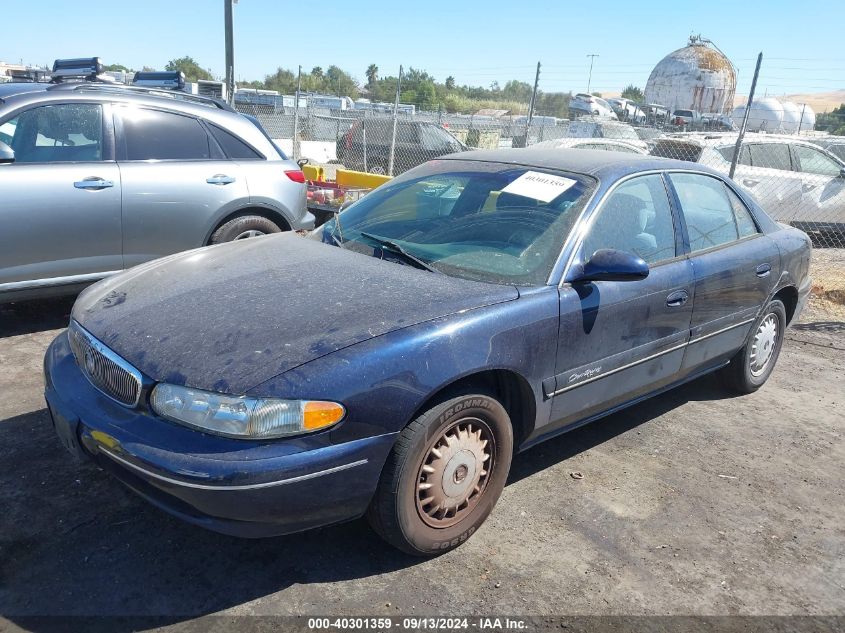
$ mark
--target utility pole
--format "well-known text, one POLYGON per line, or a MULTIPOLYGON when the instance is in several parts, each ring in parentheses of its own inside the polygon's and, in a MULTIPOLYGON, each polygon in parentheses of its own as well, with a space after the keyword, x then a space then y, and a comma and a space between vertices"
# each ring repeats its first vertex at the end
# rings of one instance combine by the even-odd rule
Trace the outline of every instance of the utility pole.
POLYGON ((590 63, 588 81, 586 94, 590 94, 591 80, 592 71, 593 67, 594 59, 600 55, 597 54, 589 54, 586 56, 590 58, 590 63))
POLYGON ((525 136, 525 146, 527 146, 529 134, 536 102, 536 97, 537 93, 541 64, 538 60, 537 66, 532 94, 529 107, 525 136))
POLYGON ((742 123, 735 146, 735 149, 729 172, 729 177, 733 178, 740 153, 742 144, 747 127, 750 113, 753 103, 754 95, 759 74, 763 56, 761 51, 758 56, 754 74, 751 86, 748 100, 744 114, 742 123))
POLYGON ((403 68, 400 64, 395 100, 393 116, 393 125, 389 157, 388 168, 388 175, 393 176, 395 153, 395 147, 397 131, 397 125, 398 109, 401 91, 401 84, 403 72, 403 68))
POLYGON ((295 95, 293 143, 292 149, 294 158, 297 161, 300 157, 299 134, 299 122, 298 118, 299 110, 299 97, 301 89, 301 65, 299 65, 298 70, 297 83, 297 87, 295 95))
POLYGON ((224 0, 225 40, 225 82, 227 93, 227 101, 230 105, 233 104, 235 87, 234 80, 234 56, 233 33, 233 5, 238 0, 224 0))

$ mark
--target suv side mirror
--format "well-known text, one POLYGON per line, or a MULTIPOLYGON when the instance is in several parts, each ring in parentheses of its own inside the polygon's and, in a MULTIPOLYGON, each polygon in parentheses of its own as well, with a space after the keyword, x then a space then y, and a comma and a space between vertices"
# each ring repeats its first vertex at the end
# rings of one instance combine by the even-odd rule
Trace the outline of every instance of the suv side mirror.
POLYGON ((845 178, 845 167, 844 167, 840 169, 840 175, 839 173, 840 178, 845 178))
POLYGON ((15 154, 11 147, 10 147, 4 142, 0 141, 0 164, 9 164, 15 162, 15 154))
POLYGON ((647 263, 640 257, 632 253, 614 249, 599 249, 584 263, 582 273, 575 278, 572 282, 611 281, 634 281, 644 279, 649 275, 649 269, 647 263))

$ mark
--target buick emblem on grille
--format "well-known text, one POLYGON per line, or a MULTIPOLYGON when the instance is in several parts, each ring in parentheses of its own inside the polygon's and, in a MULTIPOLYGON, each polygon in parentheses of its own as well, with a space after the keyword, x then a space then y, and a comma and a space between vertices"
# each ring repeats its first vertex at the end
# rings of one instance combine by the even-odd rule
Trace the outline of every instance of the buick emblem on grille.
POLYGON ((96 368, 96 360, 93 351, 90 347, 84 350, 84 360, 85 368, 89 375, 94 376, 96 368))

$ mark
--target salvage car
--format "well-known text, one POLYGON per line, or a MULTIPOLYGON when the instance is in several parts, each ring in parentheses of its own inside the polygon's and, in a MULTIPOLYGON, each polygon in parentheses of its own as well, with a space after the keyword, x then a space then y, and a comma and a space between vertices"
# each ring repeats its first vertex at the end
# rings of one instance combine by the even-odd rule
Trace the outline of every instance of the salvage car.
POLYGON ((0 224, 0 302, 76 292, 85 285, 148 260, 199 246, 289 230, 314 228, 314 218, 307 209, 304 173, 276 147, 256 120, 242 116, 220 101, 184 93, 101 83, 95 71, 102 65, 89 59, 90 66, 66 71, 60 83, 11 83, 0 85, 0 224))
MULTIPOLYGON (((845 236, 845 162, 809 141, 794 136, 748 133, 745 137, 738 159, 734 179, 746 190, 777 220, 789 223, 815 236, 823 243, 829 238, 845 236)), ((704 164, 728 175, 735 152, 737 134, 714 133, 669 135, 651 142, 650 154, 670 158, 679 158, 704 164)))
POLYGON ((289 533, 367 515, 376 531, 396 547, 415 555, 435 555, 459 546, 477 531, 502 493, 514 453, 712 371, 719 371, 728 386, 744 394, 760 388, 774 371, 787 326, 799 315, 810 291, 808 236, 771 220, 753 199, 720 173, 690 163, 603 151, 510 149, 471 152, 431 161, 373 191, 306 238, 288 234, 203 248, 148 263, 89 287, 76 301, 68 328, 51 343, 45 358, 45 395, 57 434, 72 453, 93 461, 160 508, 193 523, 225 533, 253 537, 289 533))

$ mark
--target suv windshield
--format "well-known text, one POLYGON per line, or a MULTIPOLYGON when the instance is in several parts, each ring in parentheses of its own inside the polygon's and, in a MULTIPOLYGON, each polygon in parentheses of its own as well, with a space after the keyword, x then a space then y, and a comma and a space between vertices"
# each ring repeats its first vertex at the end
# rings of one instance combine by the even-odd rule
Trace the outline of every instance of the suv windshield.
POLYGON ((594 189, 595 182, 586 176, 512 165, 452 160, 433 162, 407 173, 363 198, 340 215, 339 221, 333 219, 313 234, 313 238, 329 243, 342 243, 346 248, 408 264, 408 253, 435 270, 457 277, 503 284, 541 285, 546 282, 566 238, 594 189), (397 258, 397 245, 407 253, 397 258), (386 239, 394 244, 385 246, 386 239))

